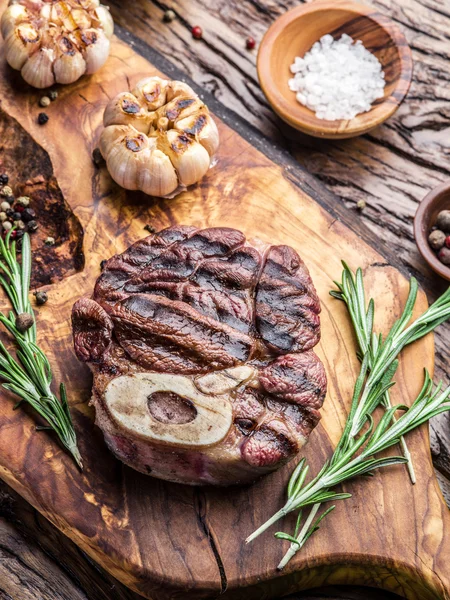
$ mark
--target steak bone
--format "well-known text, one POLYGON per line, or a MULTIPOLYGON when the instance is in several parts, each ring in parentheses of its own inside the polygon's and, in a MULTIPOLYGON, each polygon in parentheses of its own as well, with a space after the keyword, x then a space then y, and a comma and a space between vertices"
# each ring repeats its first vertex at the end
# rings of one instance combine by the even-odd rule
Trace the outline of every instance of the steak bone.
POLYGON ((215 445, 222 441, 228 433, 232 424, 233 416, 231 403, 227 394, 211 396, 200 392, 191 379, 180 375, 147 372, 121 376, 111 380, 105 390, 105 405, 111 416, 122 429, 148 442, 167 444, 171 446, 200 448, 215 445))

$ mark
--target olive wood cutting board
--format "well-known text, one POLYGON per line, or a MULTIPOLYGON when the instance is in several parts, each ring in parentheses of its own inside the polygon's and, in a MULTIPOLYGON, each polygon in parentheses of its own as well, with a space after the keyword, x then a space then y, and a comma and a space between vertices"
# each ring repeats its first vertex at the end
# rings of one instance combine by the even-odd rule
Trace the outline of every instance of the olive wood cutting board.
MULTIPOLYGON (((369 293, 377 299, 377 326, 384 330, 398 316, 407 293, 407 280, 358 236, 322 208, 284 166, 275 163, 219 120, 221 140, 217 164, 200 183, 171 201, 150 199, 142 194, 125 192, 113 183, 104 166, 96 168, 90 157, 100 135, 103 107, 114 94, 132 87, 140 78, 158 73, 155 67, 126 44, 115 37, 109 62, 99 73, 59 90, 59 98, 47 110, 51 120, 43 127, 36 123, 40 93, 23 84, 19 75, 8 68, 0 50, 0 122, 2 166, 23 180, 31 177, 27 190, 38 184, 56 193, 71 225, 65 232, 65 243, 53 250, 52 259, 40 258, 40 266, 55 283, 48 284, 49 302, 38 310, 39 339, 54 368, 55 380, 65 380, 85 467, 81 474, 48 432, 36 432, 33 419, 24 410, 12 411, 13 399, 2 390, 0 397, 0 476, 103 567, 145 597, 157 600, 172 598, 268 598, 324 584, 361 584, 393 591, 412 600, 449 598, 450 518, 433 472, 426 426, 408 437, 419 481, 412 488, 405 467, 398 466, 344 486, 354 497, 338 504, 336 510, 282 573, 275 569, 287 545, 271 536, 276 529, 293 529, 293 515, 246 547, 243 540, 284 502, 285 485, 292 467, 288 466, 250 486, 221 489, 191 487, 158 481, 123 466, 107 450, 88 404, 92 380, 88 368, 77 361, 72 348, 70 320, 71 306, 80 295, 89 295, 100 272, 100 262, 144 236, 147 222, 158 230, 178 222, 200 227, 229 226, 241 229, 250 238, 293 245, 307 263, 322 302, 322 340, 317 350, 326 367, 329 387, 321 421, 303 452, 315 473, 332 451, 342 430, 358 368, 353 337, 344 306, 329 296, 332 280, 341 277, 340 259, 364 269, 369 293), (80 224, 84 231, 83 258, 80 254, 80 224), (64 268, 58 268, 58 251, 64 268)), ((423 385, 423 367, 433 370, 433 338, 429 336, 403 352, 392 400, 409 404, 423 385)), ((417 312, 426 309, 426 297, 419 295, 417 312)))

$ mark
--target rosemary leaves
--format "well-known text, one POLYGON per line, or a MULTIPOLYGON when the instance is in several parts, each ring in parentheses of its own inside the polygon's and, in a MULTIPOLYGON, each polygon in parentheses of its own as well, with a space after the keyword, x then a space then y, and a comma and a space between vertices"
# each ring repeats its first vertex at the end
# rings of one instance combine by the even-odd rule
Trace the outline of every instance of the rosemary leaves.
POLYGON ((385 339, 373 331, 375 304, 372 298, 366 307, 362 272, 359 268, 355 276, 344 262, 344 269, 341 283, 336 283, 339 291, 331 291, 332 296, 346 303, 358 341, 361 369, 354 388, 350 411, 340 440, 332 456, 323 466, 319 473, 307 482, 308 466, 303 458, 294 470, 288 483, 286 504, 246 539, 248 544, 278 520, 293 511, 299 511, 294 534, 279 532, 274 536, 291 542, 290 548, 278 566, 281 570, 318 529, 322 520, 334 509, 334 504, 317 517, 323 503, 349 498, 351 494, 334 491, 336 486, 355 477, 395 464, 408 463, 408 456, 376 457, 379 453, 401 442, 403 436, 442 412, 450 410, 450 387, 442 391, 442 384, 438 384, 435 389, 427 372, 422 390, 410 408, 403 405, 391 407, 388 390, 394 385, 393 379, 398 366, 398 355, 409 344, 419 339, 450 318, 450 288, 422 315, 410 324, 417 296, 418 286, 415 279, 411 278, 409 295, 402 315, 394 324, 385 339), (379 405, 384 405, 385 413, 375 426, 372 415, 379 405), (303 524, 303 511, 306 507, 311 510, 303 524), (393 418, 399 410, 403 414, 397 419, 393 418))
POLYGON ((60 399, 51 391, 52 375, 51 367, 46 356, 37 344, 36 323, 29 299, 31 271, 31 251, 30 238, 26 232, 22 240, 21 262, 18 261, 15 242, 11 240, 11 233, 15 230, 10 230, 4 241, 0 236, 0 284, 10 300, 13 310, 9 312, 8 316, 0 312, 0 321, 12 336, 16 346, 16 358, 13 357, 4 344, 0 341, 0 377, 4 382, 3 387, 19 397, 17 407, 23 402, 28 402, 47 423, 46 429, 52 429, 57 435, 62 444, 71 454, 79 467, 82 468, 82 462, 70 413, 64 384, 60 383, 60 399))

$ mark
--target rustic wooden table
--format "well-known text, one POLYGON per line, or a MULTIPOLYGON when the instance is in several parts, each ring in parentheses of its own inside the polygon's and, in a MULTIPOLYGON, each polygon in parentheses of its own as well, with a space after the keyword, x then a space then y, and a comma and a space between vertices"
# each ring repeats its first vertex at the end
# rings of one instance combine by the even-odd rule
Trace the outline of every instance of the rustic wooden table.
MULTIPOLYGON (((372 4, 395 20, 405 32, 414 56, 414 78, 407 101, 389 122, 362 138, 337 142, 319 141, 303 137, 280 122, 268 106, 259 87, 255 68, 256 52, 245 50, 245 38, 250 35, 258 41, 275 18, 299 2, 295 0, 171 0, 164 4, 156 0, 137 0, 125 3, 120 0, 107 1, 117 23, 163 54, 231 110, 235 111, 266 136, 269 144, 275 143, 287 148, 307 170, 323 182, 345 208, 353 221, 369 228, 387 249, 387 253, 400 259, 406 270, 418 276, 431 301, 444 289, 445 284, 437 279, 420 258, 413 239, 412 220, 418 203, 429 190, 450 177, 450 79, 448 68, 450 57, 450 0, 374 0, 372 4), (193 40, 189 29, 195 25, 201 26, 205 35, 202 41, 193 40), (169 24, 163 23, 162 16, 168 7, 177 13, 177 19, 169 24), (361 212, 355 209, 359 199, 367 201, 367 208, 361 212)), ((104 572, 61 533, 4 484, 0 484, 0 600, 138 600, 137 596, 104 572)), ((431 423, 432 449, 437 474, 446 499, 450 502, 450 417, 444 416, 431 423)), ((296 595, 296 599, 337 600, 389 600, 386 593, 367 589, 330 588, 296 595)), ((441 327, 436 334, 436 377, 448 382, 449 340, 450 324, 441 327)))

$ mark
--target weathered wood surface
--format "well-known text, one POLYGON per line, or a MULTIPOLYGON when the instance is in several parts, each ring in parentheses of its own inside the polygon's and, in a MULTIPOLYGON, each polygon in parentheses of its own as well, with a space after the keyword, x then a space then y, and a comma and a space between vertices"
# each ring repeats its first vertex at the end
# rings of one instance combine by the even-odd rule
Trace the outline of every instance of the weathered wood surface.
MULTIPOLYGON (((245 98, 248 93, 257 93, 257 87, 254 83, 254 70, 249 58, 254 58, 243 49, 244 37, 249 33, 257 37, 275 15, 286 8, 285 4, 273 3, 220 3, 221 16, 220 21, 220 28, 215 27, 210 45, 193 41, 186 27, 187 23, 193 24, 200 23, 203 27, 207 36, 207 15, 219 10, 219 3, 208 3, 203 7, 197 2, 183 3, 178 12, 184 16, 182 32, 181 52, 173 52, 175 41, 168 33, 167 26, 160 23, 161 10, 146 1, 145 10, 153 10, 157 18, 143 23, 132 20, 133 14, 139 15, 143 2, 128 3, 126 9, 120 2, 120 8, 127 21, 122 23, 156 45, 162 45, 162 50, 175 60, 181 59, 182 67, 187 69, 198 82, 203 83, 199 67, 208 72, 209 89, 219 92, 219 97, 241 113, 247 114, 251 103, 246 107, 241 102, 240 98, 245 98), (238 93, 231 104, 228 100, 233 99, 234 91, 226 89, 229 81, 236 82, 238 93), (214 44, 219 45, 220 52, 214 53, 214 44), (201 54, 201 60, 196 62, 195 53, 201 54), (241 17, 240 10, 244 11, 249 17, 241 17), (241 65, 237 69, 232 63, 241 65), (217 76, 220 84, 215 84, 217 76), (216 36, 218 29, 220 34, 216 36)), ((383 217, 383 201, 387 196, 390 200, 389 209, 393 209, 392 199, 410 216, 414 203, 408 195, 412 188, 416 194, 415 201, 420 197, 420 188, 427 189, 433 185, 434 176, 438 182, 446 175, 439 167, 436 174, 430 164, 429 158, 427 164, 412 165, 403 173, 409 173, 408 180, 402 172, 402 162, 411 160, 407 152, 395 152, 389 148, 379 147, 378 159, 371 164, 367 172, 364 167, 365 161, 369 159, 359 149, 353 158, 349 148, 349 156, 345 156, 343 148, 347 148, 348 141, 337 145, 316 147, 313 143, 313 153, 304 140, 300 146, 296 145, 300 150, 304 161, 308 161, 308 168, 325 173, 325 181, 346 199, 346 203, 352 205, 365 191, 370 192, 369 197, 372 207, 360 217, 355 214, 355 219, 364 220, 370 219, 371 211, 375 211, 373 218, 375 231, 379 232, 381 227, 382 239, 386 238, 396 252, 401 244, 401 256, 407 265, 417 266, 417 254, 412 254, 411 231, 408 224, 408 234, 399 242, 390 232, 389 227, 395 231, 405 230, 406 225, 399 209, 387 219, 383 217), (354 173, 363 173, 360 189, 354 189, 355 178, 354 173), (350 174, 345 172, 350 161, 355 170, 350 174), (387 155, 387 163, 383 166, 380 162, 385 151, 387 155), (380 172, 383 176, 383 189, 380 191, 379 176, 380 172), (398 216, 402 229, 395 220, 398 216), (393 219, 396 227, 390 227, 393 219), (425 177, 425 183, 419 183, 425 177)), ((135 596, 129 592, 127 596, 119 584, 110 590, 111 579, 98 576, 95 590, 86 584, 86 580, 93 577, 94 569, 80 559, 80 572, 77 562, 77 582, 72 589, 78 589, 79 597, 98 598, 130 598, 135 596)), ((42 540, 51 542, 43 549, 47 553, 55 540, 60 547, 68 550, 62 550, 59 555, 61 561, 66 553, 70 557, 78 552, 70 553, 71 544, 50 526, 43 533, 42 528, 35 528, 27 523, 25 531, 35 537, 37 529, 42 540)), ((445 426, 434 441, 435 454, 439 453, 438 462, 443 472, 450 473, 448 453, 445 449, 445 426)), ((372 595, 366 590, 360 594, 352 591, 314 593, 302 595, 303 598, 368 598, 372 595)), ((422 15, 424 11, 415 11, 411 2, 405 2, 402 7, 412 7, 407 11, 415 27, 424 27, 422 15)), ((65 597, 52 592, 51 586, 42 586, 39 592, 29 597, 65 597)), ((260 125, 267 132, 264 124, 269 112, 256 104, 255 114, 259 113, 260 125)), ((49 559, 47 565, 41 571, 47 578, 52 572, 52 564, 49 559)), ((438 354, 438 365, 442 366, 447 355, 442 350, 438 354)), ((19 588, 12 589, 11 598, 21 598, 19 588)), ((433 87, 430 74, 427 83, 432 91, 428 93, 433 103, 433 87)), ((429 27, 435 37, 442 28, 442 22, 437 29, 429 27)), ((71 561, 62 561, 69 574, 71 570, 71 561)), ((365 139, 357 142, 367 142, 368 146, 375 144, 374 139, 365 139)), ((374 593, 373 598, 387 597, 385 593, 379 594, 374 593)), ((277 124, 273 129, 281 140, 277 124)), ((39 569, 33 569, 36 575, 36 582, 39 578, 39 569)), ((22 530, 17 528, 14 535, 20 536, 22 530)), ((396 144, 401 138, 392 134, 396 144)), ((428 46, 428 51, 433 59, 433 50, 428 46)), ((437 151, 442 149, 444 141, 438 145, 437 151)), ((427 127, 433 128, 433 117, 427 127)), ((438 349, 444 348, 443 343, 438 342, 438 349)), ((443 70, 443 61, 437 60, 443 70)), ((442 119, 438 114, 436 118, 438 123, 442 119)), ((115 17, 120 16, 117 8, 115 17)), ((441 21, 445 23, 445 14, 441 21)), ((426 32, 422 39, 426 41, 426 32)), ((441 54, 445 51, 441 45, 441 54)), ((28 536, 27 543, 32 544, 28 536)), ((25 506, 21 499, 20 506, 25 506)), ((74 592, 70 597, 77 597, 74 592)))

